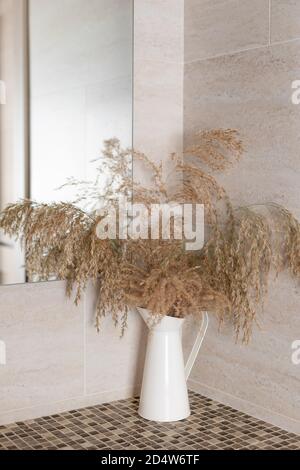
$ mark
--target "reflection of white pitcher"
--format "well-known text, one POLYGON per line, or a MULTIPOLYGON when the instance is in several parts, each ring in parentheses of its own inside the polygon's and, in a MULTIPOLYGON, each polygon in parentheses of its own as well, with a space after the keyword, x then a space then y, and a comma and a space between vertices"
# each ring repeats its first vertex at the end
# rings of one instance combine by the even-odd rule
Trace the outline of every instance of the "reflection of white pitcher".
MULTIPOLYGON (((167 316, 163 318, 160 322, 151 328, 148 337, 147 347, 139 409, 139 413, 143 418, 154 421, 165 422, 171 422, 181 420, 187 418, 190 414, 190 409, 186 382, 189 376, 208 327, 208 316, 206 312, 203 315, 202 324, 191 353, 185 367, 184 363, 182 347, 182 330, 184 319, 167 316)), ((149 322, 150 316, 149 311, 138 307, 139 312, 147 324, 149 322)))

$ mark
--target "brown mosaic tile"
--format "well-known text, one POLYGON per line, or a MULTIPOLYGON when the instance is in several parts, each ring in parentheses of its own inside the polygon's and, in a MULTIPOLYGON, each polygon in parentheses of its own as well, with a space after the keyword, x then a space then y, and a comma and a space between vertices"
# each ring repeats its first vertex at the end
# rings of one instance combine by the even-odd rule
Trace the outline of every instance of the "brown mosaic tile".
POLYGON ((113 450, 139 449, 144 450, 223 450, 227 449, 240 450, 244 449, 257 450, 300 450, 300 436, 295 435, 258 420, 231 408, 220 404, 194 393, 190 393, 192 415, 187 420, 175 423, 155 423, 146 421, 137 415, 138 399, 136 398, 50 416, 0 427, 0 450, 102 450, 106 449, 113 450))

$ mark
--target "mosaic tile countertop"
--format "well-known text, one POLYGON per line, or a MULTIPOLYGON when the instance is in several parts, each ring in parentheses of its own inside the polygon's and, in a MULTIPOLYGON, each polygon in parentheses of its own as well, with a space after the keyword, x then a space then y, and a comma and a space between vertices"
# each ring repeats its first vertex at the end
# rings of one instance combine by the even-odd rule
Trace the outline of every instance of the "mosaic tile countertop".
POLYGON ((155 423, 144 420, 137 415, 138 402, 137 398, 125 400, 60 414, 38 419, 0 427, 0 450, 123 450, 130 449, 153 450, 218 450, 227 449, 240 450, 244 449, 257 450, 300 450, 300 437, 285 431, 194 393, 190 393, 192 415, 187 420, 175 423, 167 424, 155 423))

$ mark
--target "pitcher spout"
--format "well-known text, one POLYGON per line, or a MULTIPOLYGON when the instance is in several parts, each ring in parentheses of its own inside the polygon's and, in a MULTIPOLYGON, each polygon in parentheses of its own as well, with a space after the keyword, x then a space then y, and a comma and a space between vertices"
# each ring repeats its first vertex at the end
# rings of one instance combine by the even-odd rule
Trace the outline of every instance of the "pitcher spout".
POLYGON ((139 307, 137 309, 140 314, 148 327, 150 327, 155 331, 163 331, 168 332, 177 331, 182 328, 184 322, 184 318, 179 318, 175 317, 167 316, 162 317, 158 322, 153 324, 153 316, 149 310, 139 307))
POLYGON ((148 327, 149 327, 150 318, 151 318, 150 314, 148 310, 140 307, 137 307, 137 310, 141 316, 148 327))

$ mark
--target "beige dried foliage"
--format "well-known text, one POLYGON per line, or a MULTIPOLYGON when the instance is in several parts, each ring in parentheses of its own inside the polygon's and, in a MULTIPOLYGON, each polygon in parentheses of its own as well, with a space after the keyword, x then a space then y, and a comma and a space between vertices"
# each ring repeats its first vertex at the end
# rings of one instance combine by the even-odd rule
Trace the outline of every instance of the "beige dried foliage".
POLYGON ((243 144, 239 137, 238 131, 231 129, 215 129, 213 130, 206 130, 198 132, 193 138, 193 144, 187 147, 184 153, 185 156, 194 157, 207 167, 205 168, 215 171, 222 171, 230 167, 242 157, 244 150, 243 144))
POLYGON ((243 146, 236 131, 219 129, 197 133, 195 143, 181 155, 171 155, 175 174, 180 175, 182 183, 179 187, 170 189, 164 177, 161 164, 157 165, 142 153, 128 149, 122 149, 119 141, 115 138, 105 142, 103 155, 99 162, 96 181, 88 182, 69 180, 67 184, 78 187, 75 203, 41 204, 28 200, 9 205, 0 215, 0 226, 6 234, 20 238, 26 253, 26 266, 29 277, 33 279, 48 279, 52 276, 66 280, 68 295, 77 286, 75 302, 79 302, 81 295, 90 279, 99 284, 99 294, 96 311, 96 324, 99 329, 101 320, 108 312, 123 333, 127 325, 128 308, 132 306, 143 306, 153 312, 153 322, 165 315, 183 317, 191 314, 200 315, 202 311, 207 310, 218 315, 221 321, 232 320, 237 337, 248 343, 254 322, 258 323, 258 317, 268 290, 268 284, 272 271, 276 274, 287 269, 293 277, 300 279, 300 224, 287 209, 275 204, 268 204, 237 208, 233 208, 225 189, 219 185, 212 172, 224 170, 240 159, 244 151, 243 146), (158 240, 120 240, 100 240, 96 233, 97 224, 112 205, 117 211, 116 196, 131 196, 134 202, 141 202, 148 206, 152 203, 176 201, 180 204, 189 203, 204 204, 207 224, 207 240, 202 250, 189 252, 185 250, 185 240, 175 240, 173 232, 170 240, 164 240, 161 233, 158 240), (152 176, 150 187, 132 181, 129 166, 132 160, 139 161, 152 176), (104 189, 100 186, 101 178, 105 172, 109 175, 104 189), (99 207, 103 211, 101 216, 97 215, 99 207))

